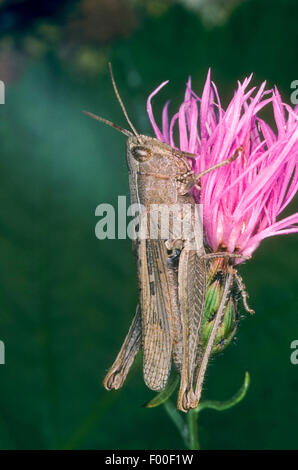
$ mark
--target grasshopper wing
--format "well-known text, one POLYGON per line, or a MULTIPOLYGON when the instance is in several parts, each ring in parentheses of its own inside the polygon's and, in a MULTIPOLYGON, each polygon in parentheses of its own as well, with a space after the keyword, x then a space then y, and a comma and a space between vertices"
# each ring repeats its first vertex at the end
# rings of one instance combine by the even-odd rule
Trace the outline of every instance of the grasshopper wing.
POLYGON ((167 252, 164 241, 160 239, 154 240, 146 239, 148 240, 140 240, 138 246, 138 273, 140 289, 140 301, 142 328, 143 364, 145 382, 150 389, 155 390, 162 390, 165 386, 167 382, 171 365, 172 346, 173 338, 172 315, 173 310, 171 294, 170 282, 167 271, 167 252))

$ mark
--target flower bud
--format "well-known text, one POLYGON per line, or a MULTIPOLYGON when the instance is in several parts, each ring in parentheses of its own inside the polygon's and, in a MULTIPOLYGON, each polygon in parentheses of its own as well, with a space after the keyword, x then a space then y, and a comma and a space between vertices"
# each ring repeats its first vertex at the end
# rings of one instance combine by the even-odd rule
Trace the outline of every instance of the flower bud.
MULTIPOLYGON (((223 265, 217 261, 212 262, 208 271, 207 282, 206 300, 205 309, 201 326, 201 343, 204 351, 213 327, 216 316, 222 297, 225 285, 226 269, 223 265)), ((235 279, 234 281, 233 279, 230 291, 227 297, 227 301, 224 310, 224 314, 216 335, 212 350, 212 354, 220 352, 231 342, 236 332, 240 318, 239 311, 237 307, 238 301, 238 287, 235 279)))

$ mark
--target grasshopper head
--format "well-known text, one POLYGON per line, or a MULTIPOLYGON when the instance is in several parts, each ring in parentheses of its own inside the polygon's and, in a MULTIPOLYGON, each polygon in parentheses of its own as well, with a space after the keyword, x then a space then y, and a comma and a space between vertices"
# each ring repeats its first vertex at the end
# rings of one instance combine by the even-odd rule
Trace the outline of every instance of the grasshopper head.
POLYGON ((137 162, 141 163, 145 162, 149 160, 155 156, 162 156, 166 157, 167 154, 171 153, 172 148, 167 144, 158 140, 155 138, 143 135, 133 136, 129 137, 127 144, 128 150, 131 154, 131 155, 137 162))
POLYGON ((142 135, 130 136, 127 141, 127 158, 129 167, 134 170, 146 173, 152 173, 169 178, 184 174, 191 170, 191 166, 188 160, 190 155, 171 147, 170 145, 155 138, 142 135))

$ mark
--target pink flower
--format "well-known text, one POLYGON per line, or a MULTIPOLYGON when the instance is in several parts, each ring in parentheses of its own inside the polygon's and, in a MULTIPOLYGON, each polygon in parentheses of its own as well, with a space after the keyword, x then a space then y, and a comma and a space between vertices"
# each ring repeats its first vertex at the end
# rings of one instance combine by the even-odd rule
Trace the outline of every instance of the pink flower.
POLYGON ((167 82, 162 83, 149 97, 147 103, 147 111, 156 136, 160 140, 166 142, 172 146, 196 155, 193 165, 194 172, 198 173, 234 155, 238 148, 243 146, 243 151, 235 161, 203 176, 200 182, 201 190, 193 190, 196 201, 202 205, 203 223, 207 242, 214 252, 225 248, 229 252, 239 252, 246 256, 251 255, 264 238, 277 235, 298 232, 298 213, 278 220, 276 219, 294 197, 298 188, 298 106, 294 109, 283 102, 277 89, 265 91, 265 82, 258 88, 248 88, 252 76, 238 83, 238 87, 226 110, 222 109, 216 86, 210 80, 209 70, 201 99, 191 90, 191 79, 187 82, 185 96, 178 112, 168 121, 168 101, 164 107, 162 115, 162 131, 157 125, 152 114, 151 99, 167 82), (259 112, 267 106, 272 107, 276 130, 274 130, 259 116, 259 112), (179 132, 179 146, 174 141, 174 128, 177 124, 179 132))

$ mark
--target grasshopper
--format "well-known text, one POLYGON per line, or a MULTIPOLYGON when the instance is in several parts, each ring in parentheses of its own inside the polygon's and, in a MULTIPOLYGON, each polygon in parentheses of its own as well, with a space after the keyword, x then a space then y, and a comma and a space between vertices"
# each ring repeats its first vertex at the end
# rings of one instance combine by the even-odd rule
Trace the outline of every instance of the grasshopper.
MULTIPOLYGON (((160 391, 166 386, 173 361, 181 377, 177 407, 182 411, 186 411, 198 405, 207 363, 226 300, 224 298, 218 313, 218 320, 204 352, 200 351, 200 325, 205 306, 206 284, 206 264, 211 257, 243 257, 237 254, 221 253, 206 253, 203 238, 196 236, 196 226, 197 216, 195 200, 191 194, 191 189, 199 184, 200 178, 207 173, 232 162, 241 154, 241 147, 228 159, 198 174, 194 174, 189 161, 194 155, 173 148, 167 144, 154 138, 139 134, 134 127, 129 118, 120 96, 109 64, 112 83, 117 98, 132 132, 90 112, 84 112, 89 116, 114 128, 127 136, 127 163, 129 175, 130 197, 132 204, 138 204, 146 208, 147 214, 154 205, 176 206, 177 210, 171 221, 186 222, 190 228, 188 235, 177 239, 170 237, 163 239, 158 221, 154 227, 157 231, 157 237, 153 239, 149 237, 134 240, 139 291, 139 303, 128 333, 116 359, 106 376, 103 383, 107 390, 118 389, 122 386, 137 353, 142 347, 143 355, 143 372, 145 382, 150 389, 160 391), (189 211, 184 210, 185 206, 190 207, 189 211)), ((154 224, 151 219, 146 222, 146 228, 152 228, 154 224)), ((226 298, 231 281, 227 280, 226 298)))

